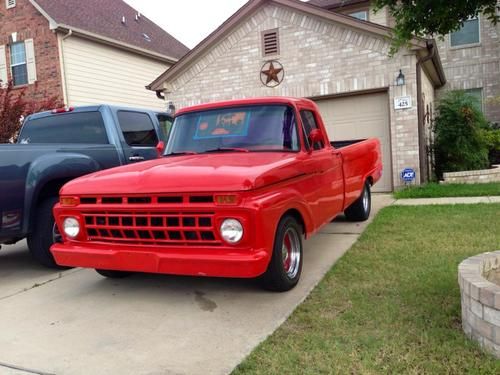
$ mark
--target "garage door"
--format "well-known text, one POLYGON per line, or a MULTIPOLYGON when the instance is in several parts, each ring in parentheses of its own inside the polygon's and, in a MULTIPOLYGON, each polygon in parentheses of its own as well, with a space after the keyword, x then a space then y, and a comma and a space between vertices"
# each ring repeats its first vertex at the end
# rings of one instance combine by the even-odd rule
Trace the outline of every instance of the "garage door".
POLYGON ((387 93, 379 93, 375 94, 370 94, 322 100, 316 100, 319 107, 330 138, 335 141, 345 140, 364 139, 370 137, 379 137, 382 147, 384 172, 382 177, 377 184, 373 187, 373 191, 383 192, 392 191, 392 173, 389 116, 389 101, 387 93))

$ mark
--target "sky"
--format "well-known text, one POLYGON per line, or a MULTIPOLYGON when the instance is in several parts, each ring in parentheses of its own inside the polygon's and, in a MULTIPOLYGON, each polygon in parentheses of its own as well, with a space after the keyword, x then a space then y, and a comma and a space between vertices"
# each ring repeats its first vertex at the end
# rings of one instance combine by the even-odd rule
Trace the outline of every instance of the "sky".
POLYGON ((247 0, 123 0, 135 9, 150 19, 188 47, 191 49, 218 27, 228 18, 247 2, 247 0))

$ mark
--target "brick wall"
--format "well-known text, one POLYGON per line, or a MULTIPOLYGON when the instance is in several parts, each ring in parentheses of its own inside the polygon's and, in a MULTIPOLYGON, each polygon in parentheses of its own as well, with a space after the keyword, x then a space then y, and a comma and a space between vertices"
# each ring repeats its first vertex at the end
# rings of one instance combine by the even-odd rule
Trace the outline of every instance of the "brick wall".
POLYGON ((265 96, 283 96, 310 97, 389 87, 389 100, 393 169, 392 173, 394 186, 402 185, 398 173, 407 166, 419 172, 419 160, 416 94, 416 57, 414 53, 402 51, 393 58, 388 57, 389 43, 386 39, 343 26, 339 24, 298 12, 286 7, 271 4, 263 7, 234 30, 185 71, 166 84, 167 98, 173 101, 178 108, 203 102, 246 97, 265 96), (269 57, 263 58, 261 48, 261 31, 279 27, 281 55, 274 57, 284 65, 285 78, 282 84, 274 88, 265 87, 261 82, 259 73, 263 64, 269 57), (393 107, 394 96, 412 95, 414 108, 395 111, 393 107), (396 88, 393 83, 401 68, 406 78, 406 86, 396 88))
POLYGON ((500 96, 500 27, 492 25, 485 17, 480 16, 479 22, 480 28, 480 43, 474 46, 458 47, 451 47, 449 34, 444 40, 438 41, 439 51, 445 73, 448 81, 447 85, 440 90, 440 92, 449 90, 483 88, 484 113, 490 121, 500 123, 500 102, 498 99, 500 96))
POLYGON ((37 78, 37 84, 26 85, 26 98, 38 100, 53 96, 63 97, 58 50, 57 35, 50 30, 48 21, 30 4, 28 0, 17 0, 16 8, 6 9, 6 1, 0 0, 0 45, 6 45, 7 63, 9 70, 9 79, 11 79, 10 72, 10 57, 8 45, 9 41, 9 37, 13 32, 17 32, 17 41, 34 38, 34 44, 37 78))

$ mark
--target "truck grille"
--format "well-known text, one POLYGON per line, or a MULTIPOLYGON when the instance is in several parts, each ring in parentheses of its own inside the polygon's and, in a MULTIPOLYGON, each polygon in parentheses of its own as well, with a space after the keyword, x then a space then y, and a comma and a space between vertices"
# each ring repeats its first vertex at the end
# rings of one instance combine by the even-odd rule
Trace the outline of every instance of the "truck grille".
POLYGON ((129 244, 148 245, 219 245, 221 241, 216 238, 214 223, 214 212, 205 213, 151 212, 92 212, 83 214, 87 233, 89 241, 109 242, 129 244))

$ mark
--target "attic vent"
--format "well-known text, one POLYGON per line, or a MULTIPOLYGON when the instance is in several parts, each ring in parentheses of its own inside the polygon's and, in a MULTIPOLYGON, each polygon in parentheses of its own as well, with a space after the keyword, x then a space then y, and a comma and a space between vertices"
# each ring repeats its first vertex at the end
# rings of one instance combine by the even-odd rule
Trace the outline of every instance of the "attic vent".
POLYGON ((13 8, 16 6, 16 0, 6 0, 6 9, 13 8))
POLYGON ((144 33, 142 35, 144 39, 148 42, 151 42, 151 39, 149 35, 144 33))
POLYGON ((278 55, 279 53, 279 36, 278 29, 273 29, 271 30, 266 30, 262 32, 262 46, 263 56, 278 55))

